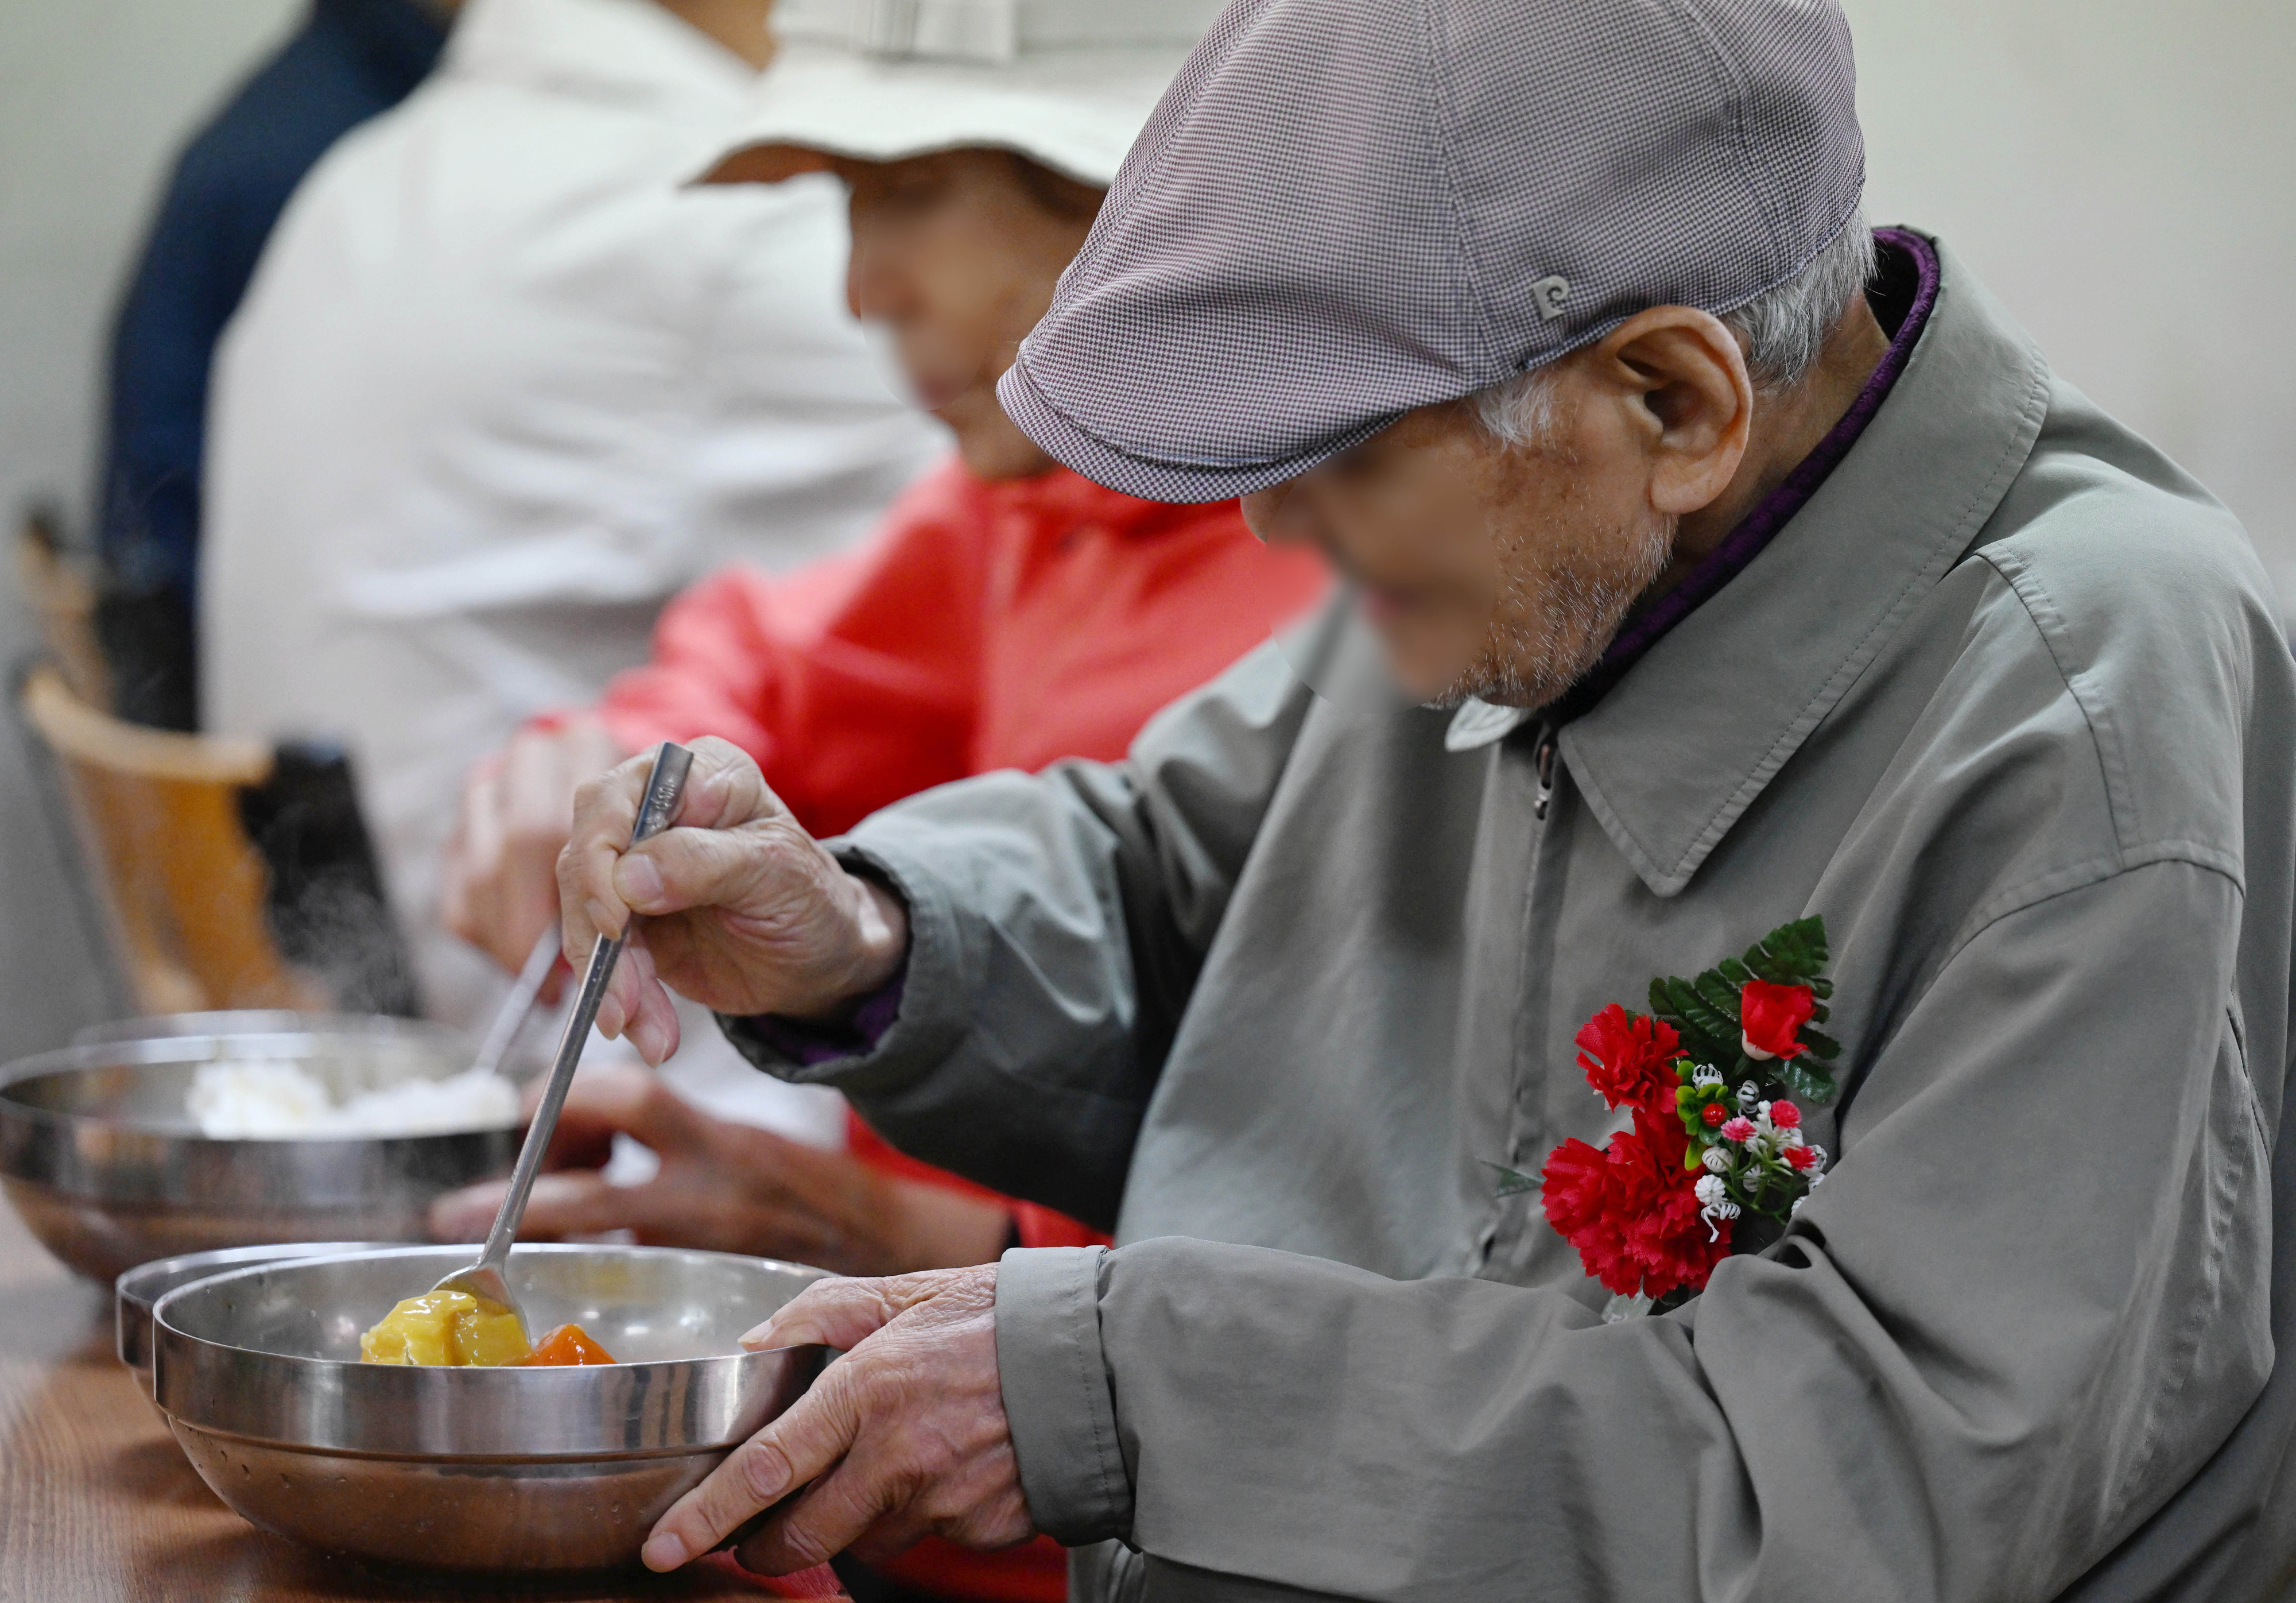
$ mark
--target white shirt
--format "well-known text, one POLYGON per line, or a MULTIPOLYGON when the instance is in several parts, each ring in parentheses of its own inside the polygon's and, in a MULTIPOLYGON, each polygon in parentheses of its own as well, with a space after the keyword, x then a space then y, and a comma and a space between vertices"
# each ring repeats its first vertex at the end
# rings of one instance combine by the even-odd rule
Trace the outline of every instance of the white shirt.
POLYGON ((890 395, 842 302, 846 229, 840 193, 817 176, 775 186, 680 187, 713 158, 758 82, 748 66, 650 0, 474 0, 463 12, 439 74, 405 103, 345 138, 313 172, 289 206, 220 350, 211 399, 201 599, 205 720, 219 732, 340 736, 349 747, 390 892, 432 1015, 469 1025, 501 989, 491 964, 440 925, 438 867, 464 771, 538 711, 594 700, 613 671, 643 660, 659 605, 692 580, 734 558, 781 568, 850 543, 947 440, 890 395))

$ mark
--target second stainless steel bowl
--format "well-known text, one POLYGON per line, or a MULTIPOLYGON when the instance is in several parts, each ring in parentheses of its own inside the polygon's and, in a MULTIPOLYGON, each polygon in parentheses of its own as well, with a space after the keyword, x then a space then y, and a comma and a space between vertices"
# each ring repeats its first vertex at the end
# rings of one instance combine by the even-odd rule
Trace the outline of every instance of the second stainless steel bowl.
POLYGON ((821 1350, 744 1353, 738 1340, 823 1271, 720 1254, 629 1246, 531 1245, 513 1253, 509 1279, 537 1328, 576 1321, 623 1362, 572 1369, 422 1369, 358 1362, 360 1331, 469 1256, 467 1246, 407 1248, 277 1262, 197 1281, 163 1296, 155 1311, 156 1399, 198 1472, 224 1500, 256 1525, 323 1550, 429 1568, 526 1572, 594 1569, 633 1563, 653 1521, 734 1446, 788 1406, 808 1384, 821 1350))
POLYGON ((152 1311, 160 1298, 178 1287, 214 1275, 289 1258, 336 1255, 377 1249, 392 1244, 357 1241, 250 1245, 188 1254, 142 1264, 119 1275, 115 1281, 115 1344, 118 1356, 135 1376, 146 1397, 152 1396, 152 1311))
POLYGON ((340 1098, 413 1079, 439 1079, 468 1067, 469 1046, 457 1033, 413 1023, 268 1015, 238 1016, 258 1026, 252 1033, 193 1018, 113 1027, 119 1034, 0 1068, 0 1188, 48 1250, 80 1273, 104 1280, 153 1259, 231 1246, 298 1241, 423 1239, 428 1204, 444 1191, 508 1171, 518 1146, 516 1129, 370 1139, 215 1139, 200 1135, 184 1101, 200 1066, 236 1057, 293 1061, 340 1098))

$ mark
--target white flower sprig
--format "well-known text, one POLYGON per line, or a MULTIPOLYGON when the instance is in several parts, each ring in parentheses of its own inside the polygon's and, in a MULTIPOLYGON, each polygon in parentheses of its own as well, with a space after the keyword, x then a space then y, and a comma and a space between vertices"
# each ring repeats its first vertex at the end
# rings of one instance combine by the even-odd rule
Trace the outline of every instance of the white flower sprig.
POLYGON ((1685 1063, 1677 1069, 1687 1092, 1683 1100, 1684 1122, 1693 1139, 1686 1161, 1699 1175, 1694 1189, 1711 1238, 1718 1238, 1722 1222, 1752 1213, 1790 1220, 1824 1175, 1828 1155, 1805 1137, 1800 1109, 1790 1099, 1762 1099, 1759 1084, 1748 1080, 1731 1097, 1722 1076, 1711 1067, 1685 1063), (1724 1117, 1733 1102, 1738 1112, 1724 1117))

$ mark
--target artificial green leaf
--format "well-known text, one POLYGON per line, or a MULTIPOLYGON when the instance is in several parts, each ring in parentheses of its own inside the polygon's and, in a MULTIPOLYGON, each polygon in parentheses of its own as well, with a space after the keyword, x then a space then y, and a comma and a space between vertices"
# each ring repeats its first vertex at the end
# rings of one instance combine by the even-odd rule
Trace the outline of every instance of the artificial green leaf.
POLYGON ((1651 981, 1647 995, 1651 1015, 1673 1026, 1683 1038, 1682 1049, 1685 1055, 1695 1058, 1698 1055, 1697 1048, 1686 1032, 1691 1029, 1672 996, 1669 976, 1657 976, 1651 981))
POLYGON ((1805 1026, 1800 1032, 1800 1038, 1813 1054, 1819 1058, 1830 1061, 1840 1056, 1841 1048, 1838 1041, 1825 1033, 1805 1026))
POLYGON ((1718 971, 1709 970, 1697 976, 1693 982, 1697 993, 1718 1015, 1729 1021, 1737 1033, 1742 1036, 1740 1007, 1741 994, 1738 987, 1728 982, 1718 971))
POLYGON ((1734 986, 1742 986, 1752 975, 1743 964, 1734 958, 1726 958, 1716 966, 1722 977, 1734 986))
POLYGON ((1775 1065, 1774 1076, 1796 1101, 1822 1106, 1832 1100, 1837 1090, 1833 1078, 1826 1069, 1805 1057, 1782 1061, 1775 1065))
POLYGON ((1830 956, 1821 916, 1815 916, 1782 925, 1745 952, 1744 964, 1757 975, 1775 984, 1808 984, 1819 977, 1830 956))
POLYGON ((1653 980, 1651 990, 1652 1014, 1672 1025, 1681 1036, 1685 1050, 1694 1061, 1718 1066, 1733 1059, 1737 1054, 1741 1034, 1736 1018, 1718 1014, 1700 996, 1688 981, 1670 976, 1653 980))
POLYGON ((1505 1165, 1485 1160, 1484 1164, 1496 1172, 1499 1177, 1496 1196, 1505 1197, 1538 1189, 1542 1183, 1538 1176, 1525 1173, 1505 1165))

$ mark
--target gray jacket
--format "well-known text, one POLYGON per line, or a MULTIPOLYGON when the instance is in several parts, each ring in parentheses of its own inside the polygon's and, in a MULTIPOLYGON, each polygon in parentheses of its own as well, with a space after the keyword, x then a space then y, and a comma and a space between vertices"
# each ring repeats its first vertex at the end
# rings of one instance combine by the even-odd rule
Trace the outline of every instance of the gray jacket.
MULTIPOLYGON (((2296 1490, 2279 1477, 2296 1392, 2273 1358, 2296 1308, 2296 1252, 2273 1256, 2296 1175, 2273 1169, 2290 1042, 2296 676, 2243 531, 2197 484, 2052 375, 2026 335, 1948 255, 1941 298, 1902 379, 1848 458, 1746 571, 1662 639, 1592 711, 1562 728, 1543 786, 1540 723, 1488 708, 1370 713, 1316 695, 1271 647, 1156 719, 1124 763, 988 777, 929 793, 866 821, 840 849, 892 881, 909 901, 914 941, 898 1021, 867 1055, 800 1070, 735 1026, 767 1067, 844 1089, 873 1124, 918 1155, 1117 1228, 1119 1248, 1008 1254, 998 1292, 999 1361, 1025 1491, 1038 1525, 1070 1544, 1120 1540, 1082 1566, 1082 1598, 1472 1599, 2251 1598, 2276 1595, 2296 1547, 2296 1490), (1690 974, 1809 911, 1832 934, 1843 1094, 1810 1128, 1839 1163, 1779 1245, 1725 1262, 1702 1295, 1675 1313, 1605 1324, 1603 1294, 1529 1196, 1498 1197, 1488 1162, 1536 1170, 1556 1142, 1617 1127, 1575 1065, 1571 1035, 1603 1004, 1638 1005, 1653 974, 1690 974)), ((1326 688, 1347 682, 1365 645, 1336 616, 1304 643, 1326 688)))

